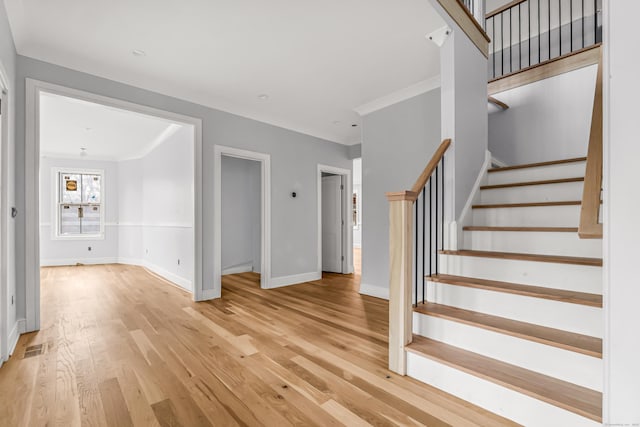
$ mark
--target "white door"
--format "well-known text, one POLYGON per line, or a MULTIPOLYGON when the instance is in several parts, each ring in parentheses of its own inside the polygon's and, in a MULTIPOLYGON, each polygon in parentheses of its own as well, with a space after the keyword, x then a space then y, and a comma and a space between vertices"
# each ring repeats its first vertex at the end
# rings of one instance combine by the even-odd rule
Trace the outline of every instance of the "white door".
POLYGON ((337 175, 322 177, 322 270, 328 272, 342 273, 342 249, 343 245, 342 238, 342 229, 343 225, 342 210, 342 177, 337 175))

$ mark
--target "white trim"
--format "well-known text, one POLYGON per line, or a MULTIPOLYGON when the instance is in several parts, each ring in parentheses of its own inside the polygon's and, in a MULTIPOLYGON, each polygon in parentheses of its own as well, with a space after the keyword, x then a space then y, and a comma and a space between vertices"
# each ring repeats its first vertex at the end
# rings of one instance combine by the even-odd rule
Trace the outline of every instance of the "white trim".
MULTIPOLYGON (((491 166, 493 159, 490 151, 485 151, 485 159, 473 186, 465 205, 458 220, 452 223, 456 224, 455 231, 455 235, 451 235, 450 243, 447 248, 451 250, 455 250, 459 247, 462 247, 463 232, 462 228, 467 225, 471 225, 472 219, 472 205, 479 203, 480 193, 480 188, 487 179, 487 171, 491 166), (454 248, 453 243, 457 244, 454 248)), ((454 232, 453 227, 450 227, 450 233, 454 232)))
POLYGON ((361 283, 359 293, 363 295, 374 297, 382 299, 389 300, 389 290, 390 289, 363 283, 361 283))
POLYGON ((221 297, 220 296, 216 294, 216 290, 214 289, 204 289, 202 292, 202 300, 211 300, 217 298, 221 297))
POLYGON ((102 168, 100 169, 67 168, 63 167, 51 167, 51 184, 53 187, 51 194, 54 199, 48 202, 53 205, 51 208, 51 224, 53 224, 51 231, 51 240, 105 240, 105 172, 102 168), (60 224, 60 205, 66 204, 60 202, 60 175, 64 173, 86 175, 100 175, 100 233, 89 235, 88 234, 66 235, 59 234, 60 224))
POLYGON ((491 159, 491 163, 499 167, 505 167, 509 166, 508 164, 504 162, 492 155, 491 159))
POLYGON ((10 129, 13 125, 13 112, 11 106, 12 88, 9 84, 10 80, 2 62, 0 62, 0 98, 2 105, 0 141, 0 253, 0 314, 3 318, 0 318, 0 365, 3 360, 7 360, 9 355, 9 313, 13 311, 9 303, 8 253, 15 251, 13 247, 9 251, 8 232, 10 228, 9 224, 14 222, 10 216, 9 193, 8 158, 10 129))
POLYGON ((346 220, 343 226, 343 236, 342 240, 343 244, 342 251, 344 258, 342 265, 342 274, 349 274, 354 272, 353 259, 353 237, 352 208, 351 197, 353 193, 352 174, 352 170, 319 164, 317 166, 317 272, 321 278, 322 270, 322 173, 329 173, 339 175, 346 178, 345 187, 342 194, 343 216, 346 220))
POLYGON ((78 258, 56 259, 45 259, 40 261, 40 267, 65 266, 75 266, 76 264, 91 265, 112 264, 119 263, 119 257, 100 257, 98 258, 78 258))
POLYGON ((203 229, 202 222, 202 123, 201 119, 154 108, 88 92, 27 78, 25 82, 25 204, 25 279, 26 331, 34 331, 40 329, 40 289, 39 266, 39 183, 40 150, 39 137, 39 109, 40 93, 45 92, 82 100, 146 115, 158 117, 194 127, 194 283, 193 299, 197 301, 202 300, 203 269, 202 240, 203 229))
POLYGON ((320 280, 322 278, 322 274, 317 272, 309 272, 305 273, 275 278, 271 278, 269 285, 269 289, 287 286, 320 280))
POLYGON ((26 332, 25 328, 26 328, 26 319, 18 319, 15 324, 14 327, 9 335, 8 340, 8 352, 5 361, 15 352, 16 347, 19 340, 20 335, 26 332))
POLYGON ((222 276, 227 275, 251 272, 253 271, 253 265, 251 262, 247 263, 246 263, 222 269, 222 276))
POLYGON ((220 298, 222 286, 221 284, 222 268, 221 264, 222 238, 221 234, 222 226, 222 175, 221 170, 222 156, 226 156, 256 161, 260 162, 261 166, 261 282, 261 289, 270 289, 271 271, 271 163, 269 154, 250 151, 219 145, 214 145, 214 241, 213 292, 214 298, 220 298))
POLYGON ((403 89, 398 90, 382 97, 378 98, 359 106, 353 109, 361 116, 363 116, 403 101, 438 88, 441 84, 440 77, 439 75, 419 82, 403 89))
MULTIPOLYGON (((141 260, 139 264, 130 264, 133 265, 139 265, 149 270, 159 276, 177 285, 181 288, 189 292, 193 292, 193 285, 192 281, 170 272, 150 262, 145 260, 141 260)), ((125 263, 118 260, 118 263, 125 264, 125 263)))

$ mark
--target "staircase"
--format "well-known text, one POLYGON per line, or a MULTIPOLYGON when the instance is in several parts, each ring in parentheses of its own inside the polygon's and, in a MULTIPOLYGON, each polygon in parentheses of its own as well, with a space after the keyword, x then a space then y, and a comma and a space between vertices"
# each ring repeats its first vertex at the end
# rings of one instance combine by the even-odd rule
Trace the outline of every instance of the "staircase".
POLYGON ((440 271, 428 279, 426 302, 418 304, 413 311, 413 338, 406 348, 406 371, 408 375, 527 426, 597 426, 602 421, 602 344, 603 328, 602 305, 602 241, 598 239, 580 239, 578 235, 586 158, 577 158, 550 162, 490 169, 480 190, 480 202, 473 206, 473 222, 463 229, 463 250, 440 250, 440 271))

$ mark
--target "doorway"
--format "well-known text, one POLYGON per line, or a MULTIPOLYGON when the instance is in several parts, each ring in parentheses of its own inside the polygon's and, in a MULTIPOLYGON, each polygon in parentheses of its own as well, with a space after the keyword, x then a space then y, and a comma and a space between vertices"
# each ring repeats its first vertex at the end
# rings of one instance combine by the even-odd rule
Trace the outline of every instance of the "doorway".
MULTIPOLYGON (((190 168, 189 176, 184 176, 186 193, 191 196, 174 210, 183 209, 185 223, 174 223, 173 226, 185 228, 178 234, 188 236, 180 241, 185 253, 190 253, 188 263, 185 259, 166 256, 166 262, 190 275, 189 291, 193 291, 193 300, 205 299, 202 287, 202 129, 201 120, 161 110, 44 82, 26 79, 26 173, 25 190, 26 206, 25 219, 27 232, 25 250, 26 306, 26 332, 40 330, 40 265, 42 226, 47 226, 51 229, 50 236, 62 237, 69 230, 78 232, 77 224, 69 229, 63 227, 63 216, 75 210, 71 204, 78 204, 82 209, 76 208, 73 222, 80 218, 80 230, 88 230, 92 235, 90 239, 102 240, 106 228, 123 225, 145 227, 144 220, 125 223, 108 221, 105 216, 108 202, 113 209, 118 203, 108 195, 115 195, 116 183, 107 182, 109 176, 113 176, 106 167, 99 170, 80 170, 71 165, 65 166, 63 171, 39 173, 41 166, 41 104, 43 95, 63 97, 78 103, 89 103, 112 111, 118 110, 167 122, 166 129, 158 136, 158 140, 177 134, 183 130, 189 133, 189 145, 190 168), (40 181, 44 177, 50 182, 51 195, 57 194, 56 205, 47 204, 53 214, 50 223, 40 215, 41 194, 40 181), (59 199, 60 194, 66 190, 73 192, 86 188, 93 190, 80 196, 89 198, 73 202, 59 199), (98 202, 98 188, 101 192, 104 185, 105 202, 98 202)), ((170 182, 176 170, 168 160, 163 168, 155 170, 154 185, 146 186, 150 200, 161 201, 168 191, 161 185, 165 178, 170 182)), ((149 234, 148 254, 144 249, 140 258, 147 269, 149 262, 156 264, 165 253, 151 254, 163 239, 154 232, 149 234)), ((86 243, 81 247, 85 255, 93 252, 94 246, 86 243)), ((166 277, 169 270, 157 271, 150 269, 176 284, 175 277, 166 277)), ((151 205, 147 210, 154 214, 163 215, 165 211, 151 205)), ((132 156, 138 158, 156 154, 156 149, 132 156)), ((162 219, 150 218, 148 226, 154 227, 162 219)), ((116 256, 115 262, 130 263, 128 258, 116 256)), ((125 179, 120 183, 130 189, 129 183, 136 180, 125 179)), ((86 156, 80 148, 76 153, 79 158, 86 156)), ((113 257, 107 256, 102 261, 114 261, 113 257)), ((169 224, 171 219, 163 218, 164 223, 169 224)), ((174 194, 180 194, 180 189, 176 187, 174 194)), ((85 133, 92 130, 84 128, 85 133)), ((134 165, 134 169, 142 170, 134 165)))
POLYGON ((318 271, 345 274, 354 273, 352 243, 353 239, 351 209, 351 191, 352 187, 351 170, 322 165, 318 165, 318 271))
POLYGON ((261 165, 259 161, 223 155, 221 160, 222 192, 221 196, 222 222, 222 262, 221 267, 223 276, 250 272, 261 274, 261 165))
MULTIPOLYGON (((214 293, 213 298, 221 298, 223 267, 223 205, 223 189, 222 185, 223 177, 223 158, 229 158, 248 161, 247 168, 254 168, 256 163, 259 165, 259 194, 254 194, 254 197, 259 197, 259 260, 252 259, 252 268, 257 269, 259 264, 260 280, 260 288, 269 289, 271 285, 271 221, 270 217, 271 209, 271 160, 270 155, 226 146, 214 145, 214 257, 213 261, 214 293)), ((235 271, 241 268, 246 269, 248 264, 240 261, 240 265, 228 265, 227 273, 234 271, 231 267, 236 267, 235 271)), ((257 248, 255 254, 251 258, 257 258, 257 248)), ((230 263, 235 262, 225 259, 230 263)), ((235 236, 227 236, 231 239, 235 236)))

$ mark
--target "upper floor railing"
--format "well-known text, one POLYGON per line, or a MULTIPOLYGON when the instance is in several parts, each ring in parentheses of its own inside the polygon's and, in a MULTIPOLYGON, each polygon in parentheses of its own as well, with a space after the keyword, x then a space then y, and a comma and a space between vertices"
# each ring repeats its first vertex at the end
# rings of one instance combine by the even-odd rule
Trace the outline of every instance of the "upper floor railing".
MULTIPOLYGON (((489 81, 597 44, 602 41, 601 0, 515 0, 486 15, 485 29, 491 40, 489 47, 489 81)), ((460 0, 466 2, 472 2, 475 0, 460 0)))

